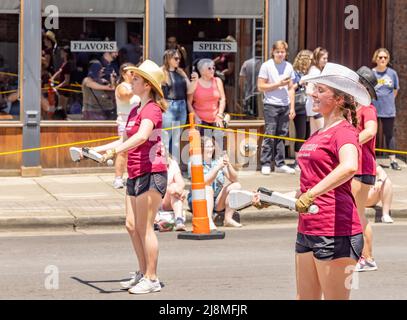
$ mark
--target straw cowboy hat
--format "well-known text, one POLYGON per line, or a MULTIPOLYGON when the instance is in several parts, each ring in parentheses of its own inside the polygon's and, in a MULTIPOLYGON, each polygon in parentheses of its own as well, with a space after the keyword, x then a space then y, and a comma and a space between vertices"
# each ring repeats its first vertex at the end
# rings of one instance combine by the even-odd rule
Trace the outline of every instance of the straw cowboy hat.
POLYGON ((376 77, 374 73, 369 67, 363 66, 362 66, 355 72, 359 75, 360 81, 366 88, 371 96, 372 99, 377 100, 377 96, 375 88, 378 82, 376 77))
POLYGON ((161 86, 164 80, 164 74, 161 68, 154 62, 150 60, 145 60, 139 67, 131 66, 124 68, 125 71, 132 70, 150 83, 155 91, 162 97, 164 96, 161 86))
POLYGON ((323 84, 341 91, 353 97, 355 101, 362 105, 366 106, 371 104, 371 98, 369 93, 367 89, 359 81, 359 75, 352 70, 344 66, 338 64, 332 63, 327 63, 320 75, 308 75, 303 77, 302 80, 305 82, 319 84, 323 84))

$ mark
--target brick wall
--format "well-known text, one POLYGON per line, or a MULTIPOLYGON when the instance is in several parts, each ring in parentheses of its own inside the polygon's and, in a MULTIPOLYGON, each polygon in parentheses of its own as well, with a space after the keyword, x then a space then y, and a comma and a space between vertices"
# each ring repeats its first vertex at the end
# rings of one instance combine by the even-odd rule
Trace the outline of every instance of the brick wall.
POLYGON ((396 128, 396 149, 406 151, 407 149, 407 70, 407 34, 406 30, 407 16, 407 8, 405 0, 394 0, 393 20, 393 24, 391 32, 392 40, 392 46, 391 51, 394 69, 396 70, 399 76, 401 89, 398 96, 396 104, 397 105, 396 128))

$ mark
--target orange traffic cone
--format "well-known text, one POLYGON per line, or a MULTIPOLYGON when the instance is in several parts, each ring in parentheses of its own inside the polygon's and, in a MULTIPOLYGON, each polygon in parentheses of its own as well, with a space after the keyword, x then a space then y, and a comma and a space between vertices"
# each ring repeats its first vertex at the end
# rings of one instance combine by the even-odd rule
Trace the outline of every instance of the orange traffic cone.
POLYGON ((201 137, 199 132, 195 127, 194 118, 194 114, 190 112, 189 117, 191 127, 189 133, 190 152, 191 174, 192 208, 193 215, 192 222, 193 231, 181 233, 178 235, 178 239, 193 239, 197 240, 214 239, 223 239, 225 236, 225 232, 215 231, 210 232, 209 221, 207 210, 207 204, 205 190, 204 174, 203 171, 201 145, 201 137))

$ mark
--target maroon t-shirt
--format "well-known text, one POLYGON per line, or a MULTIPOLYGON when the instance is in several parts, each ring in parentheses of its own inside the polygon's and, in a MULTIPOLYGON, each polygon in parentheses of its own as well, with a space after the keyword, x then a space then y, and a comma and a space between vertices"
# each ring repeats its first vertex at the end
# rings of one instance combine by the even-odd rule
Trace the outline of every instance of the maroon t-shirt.
POLYGON ((167 168, 164 155, 162 153, 162 141, 161 137, 162 125, 162 113, 161 109, 157 103, 149 101, 138 114, 139 107, 133 108, 130 112, 126 126, 127 137, 129 138, 138 132, 142 120, 147 119, 151 120, 154 125, 154 129, 152 134, 148 140, 141 145, 128 151, 128 161, 127 166, 129 179, 135 178, 147 173, 158 172, 163 172, 167 171, 167 168))
MULTIPOLYGON (((376 175, 376 161, 375 152, 376 136, 369 141, 362 145, 362 150, 361 165, 357 174, 360 175, 376 175)), ((365 124, 369 121, 375 121, 377 124, 377 113, 376 109, 373 105, 368 106, 363 106, 357 110, 358 126, 359 133, 365 129, 365 124)))
MULTIPOLYGON (((334 170, 339 164, 339 151, 341 147, 347 144, 352 144, 356 146, 360 155, 360 146, 358 140, 358 131, 347 121, 345 120, 323 132, 317 131, 304 143, 298 154, 298 161, 301 169, 300 184, 303 193, 312 188, 334 170)), ((316 198, 314 202, 320 208, 317 214, 309 215, 299 214, 298 232, 306 235, 323 236, 348 236, 363 233, 356 206, 351 190, 351 178, 348 181, 332 190, 316 198)))

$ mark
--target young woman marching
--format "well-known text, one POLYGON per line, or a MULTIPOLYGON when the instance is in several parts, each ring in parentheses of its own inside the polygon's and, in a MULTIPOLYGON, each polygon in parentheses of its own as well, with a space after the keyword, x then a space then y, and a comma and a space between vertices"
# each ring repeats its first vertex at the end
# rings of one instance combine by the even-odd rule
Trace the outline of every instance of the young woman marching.
MULTIPOLYGON (((365 210, 368 194, 371 187, 375 185, 376 165, 375 149, 377 129, 377 113, 374 105, 364 106, 358 104, 357 109, 358 128, 359 134, 359 143, 361 144, 362 152, 361 161, 358 173, 354 177, 352 181, 352 192, 355 198, 360 220, 364 231, 364 246, 362 256, 357 265, 355 271, 370 271, 377 270, 377 266, 373 258, 372 250, 373 234, 371 225, 367 219, 365 214, 365 210)), ((375 86, 377 85, 377 80, 373 71, 366 66, 360 68, 357 72, 360 78, 360 82, 365 86, 372 98, 376 100, 375 86)))
POLYGON ((154 228, 154 220, 166 191, 167 183, 167 169, 162 150, 161 132, 162 126, 162 114, 166 109, 166 105, 161 87, 164 76, 162 69, 152 61, 146 60, 138 67, 128 67, 124 70, 131 70, 135 73, 132 84, 134 94, 140 97, 141 103, 130 112, 124 134, 121 139, 115 142, 95 148, 93 149, 98 152, 106 151, 103 157, 105 161, 112 158, 117 154, 128 152, 128 158, 127 167, 128 173, 126 203, 126 227, 130 236, 137 256, 139 269, 130 280, 121 283, 122 287, 128 289, 129 293, 142 294, 160 291, 162 287, 157 277, 158 243, 154 228))
MULTIPOLYGON (((362 253, 363 245, 363 232, 354 198, 351 191, 351 179, 358 169, 360 150, 357 130, 350 122, 356 124, 356 102, 368 106, 371 101, 369 94, 364 86, 359 83, 359 76, 351 70, 338 64, 328 63, 320 75, 303 77, 304 82, 315 84, 312 96, 314 102, 313 111, 321 114, 324 119, 324 126, 310 137, 303 145, 298 155, 298 160, 301 171, 301 193, 295 206, 300 214, 296 244, 296 258, 297 299, 350 299, 352 273, 362 253), (314 202, 320 208, 317 214, 307 214, 309 208, 314 202)), ((258 202, 255 196, 254 203, 258 202)))

